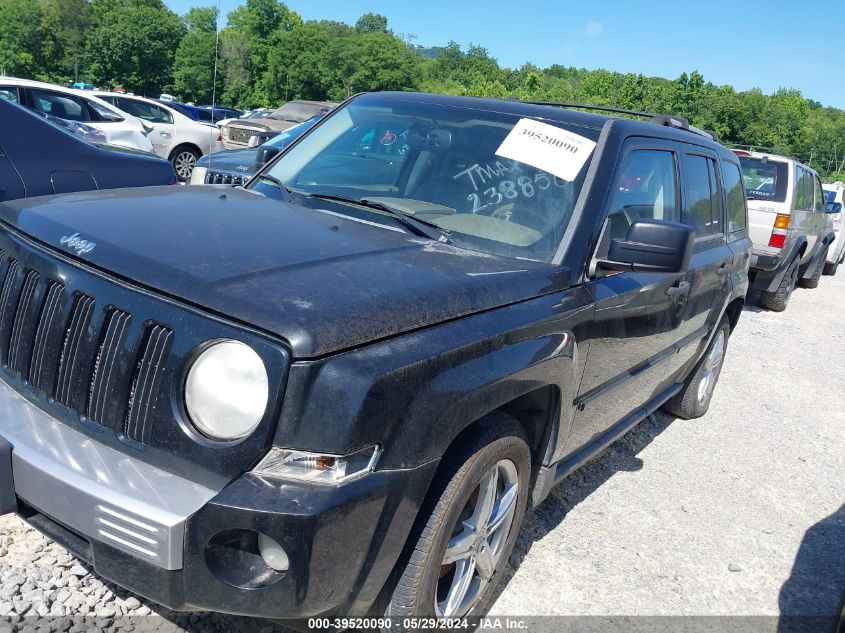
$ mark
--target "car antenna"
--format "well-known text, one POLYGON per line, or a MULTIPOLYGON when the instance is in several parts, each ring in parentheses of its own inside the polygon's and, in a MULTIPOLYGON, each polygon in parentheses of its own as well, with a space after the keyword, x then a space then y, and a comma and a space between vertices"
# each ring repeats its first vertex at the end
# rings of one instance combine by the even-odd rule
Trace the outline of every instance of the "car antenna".
POLYGON ((210 137, 208 172, 212 172, 213 151, 211 151, 213 146, 216 141, 214 137, 215 129, 218 136, 221 134, 220 129, 216 127, 214 114, 216 102, 216 91, 218 68, 219 47, 220 27, 219 23, 221 12, 221 5, 220 0, 218 0, 217 5, 218 12, 216 16, 215 25, 216 36, 215 45, 215 54, 213 76, 211 112, 211 126, 209 130, 210 137))

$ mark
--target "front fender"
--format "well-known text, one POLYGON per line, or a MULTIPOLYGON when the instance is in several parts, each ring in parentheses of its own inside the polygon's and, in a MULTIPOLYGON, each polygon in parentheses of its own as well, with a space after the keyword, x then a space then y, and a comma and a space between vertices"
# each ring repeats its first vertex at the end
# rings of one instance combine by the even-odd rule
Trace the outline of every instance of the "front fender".
POLYGON ((383 446, 379 469, 411 468, 440 458, 457 435, 472 422, 517 397, 541 387, 553 386, 559 391, 564 428, 554 428, 555 441, 568 434, 573 396, 582 373, 593 310, 592 298, 584 288, 574 288, 423 329, 319 360, 292 364, 275 442, 277 446, 341 454, 376 444, 383 446))

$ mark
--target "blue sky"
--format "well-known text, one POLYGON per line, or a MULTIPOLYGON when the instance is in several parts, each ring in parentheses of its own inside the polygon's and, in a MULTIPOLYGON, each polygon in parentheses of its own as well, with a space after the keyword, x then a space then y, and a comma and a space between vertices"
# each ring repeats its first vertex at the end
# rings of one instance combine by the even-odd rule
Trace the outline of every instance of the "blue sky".
MULTIPOLYGON (((685 71, 699 70, 707 80, 745 90, 757 86, 768 94, 782 87, 798 88, 805 96, 830 106, 845 108, 845 59, 841 31, 842 0, 808 0, 803 2, 728 0, 700 0, 696 2, 660 0, 585 2, 545 0, 365 0, 289 0, 286 4, 306 19, 332 19, 352 24, 361 14, 370 11, 386 15, 393 32, 417 35, 416 42, 425 45, 442 45, 453 39, 464 47, 471 42, 482 45, 504 66, 517 67, 529 61, 543 68, 554 63, 591 69, 599 68, 673 78, 685 71)), ((164 0, 171 9, 181 14, 193 6, 216 4, 217 0, 164 0)), ((243 2, 236 0, 219 0, 223 15, 243 2)))

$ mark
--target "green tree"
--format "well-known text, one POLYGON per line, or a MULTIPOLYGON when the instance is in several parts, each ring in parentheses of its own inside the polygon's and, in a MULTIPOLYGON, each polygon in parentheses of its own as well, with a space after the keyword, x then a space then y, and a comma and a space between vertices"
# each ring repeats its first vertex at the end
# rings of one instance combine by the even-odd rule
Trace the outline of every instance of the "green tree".
POLYGON ((252 106, 259 105, 266 105, 270 102, 266 92, 265 75, 268 69, 269 52, 278 41, 282 33, 290 31, 302 24, 301 17, 278 0, 247 0, 246 4, 238 7, 228 14, 228 25, 226 31, 237 35, 228 36, 229 44, 225 47, 227 68, 230 60, 234 62, 234 70, 226 75, 226 95, 238 92, 240 96, 239 103, 252 106), (245 52, 248 59, 242 57, 245 52))
POLYGON ((330 27, 316 22, 307 22, 303 26, 281 34, 277 43, 270 52, 266 79, 268 95, 273 102, 287 101, 292 98, 300 98, 318 100, 326 99, 332 86, 332 77, 329 67, 329 45, 332 39, 330 27))
POLYGON ((153 95, 172 86, 172 74, 175 52, 184 33, 184 27, 179 17, 154 0, 136 0, 131 4, 115 3, 110 10, 103 10, 99 15, 99 22, 87 39, 86 48, 90 66, 90 73, 98 84, 111 86, 120 85, 139 93, 153 95))
POLYGON ((214 96, 222 97, 223 73, 218 67, 217 32, 217 22, 218 12, 216 7, 197 7, 190 10, 184 19, 186 32, 176 51, 173 68, 174 90, 184 99, 199 102, 211 102, 214 96), (215 74, 217 70, 217 83, 215 87, 215 74))
POLYGON ((332 80, 329 96, 337 101, 362 91, 391 90, 409 90, 417 87, 420 79, 419 58, 414 54, 406 43, 388 33, 379 32, 338 39, 331 42, 329 54, 329 64, 332 80))
POLYGON ((355 26, 355 31, 360 34, 385 32, 388 32, 388 20, 386 16, 380 14, 370 13, 366 13, 357 20, 355 26))
POLYGON ((26 76, 32 76, 36 72, 40 46, 40 34, 38 30, 40 19, 40 8, 37 0, 0 0, 0 74, 26 76))

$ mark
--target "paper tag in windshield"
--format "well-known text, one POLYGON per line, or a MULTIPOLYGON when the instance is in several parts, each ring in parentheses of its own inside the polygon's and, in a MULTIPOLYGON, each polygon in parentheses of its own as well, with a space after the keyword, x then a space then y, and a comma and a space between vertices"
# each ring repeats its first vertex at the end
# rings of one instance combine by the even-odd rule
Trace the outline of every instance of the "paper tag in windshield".
POLYGON ((494 154, 527 164, 552 174, 570 182, 574 180, 590 156, 596 144, 592 140, 554 126, 531 119, 524 118, 519 120, 494 154))

